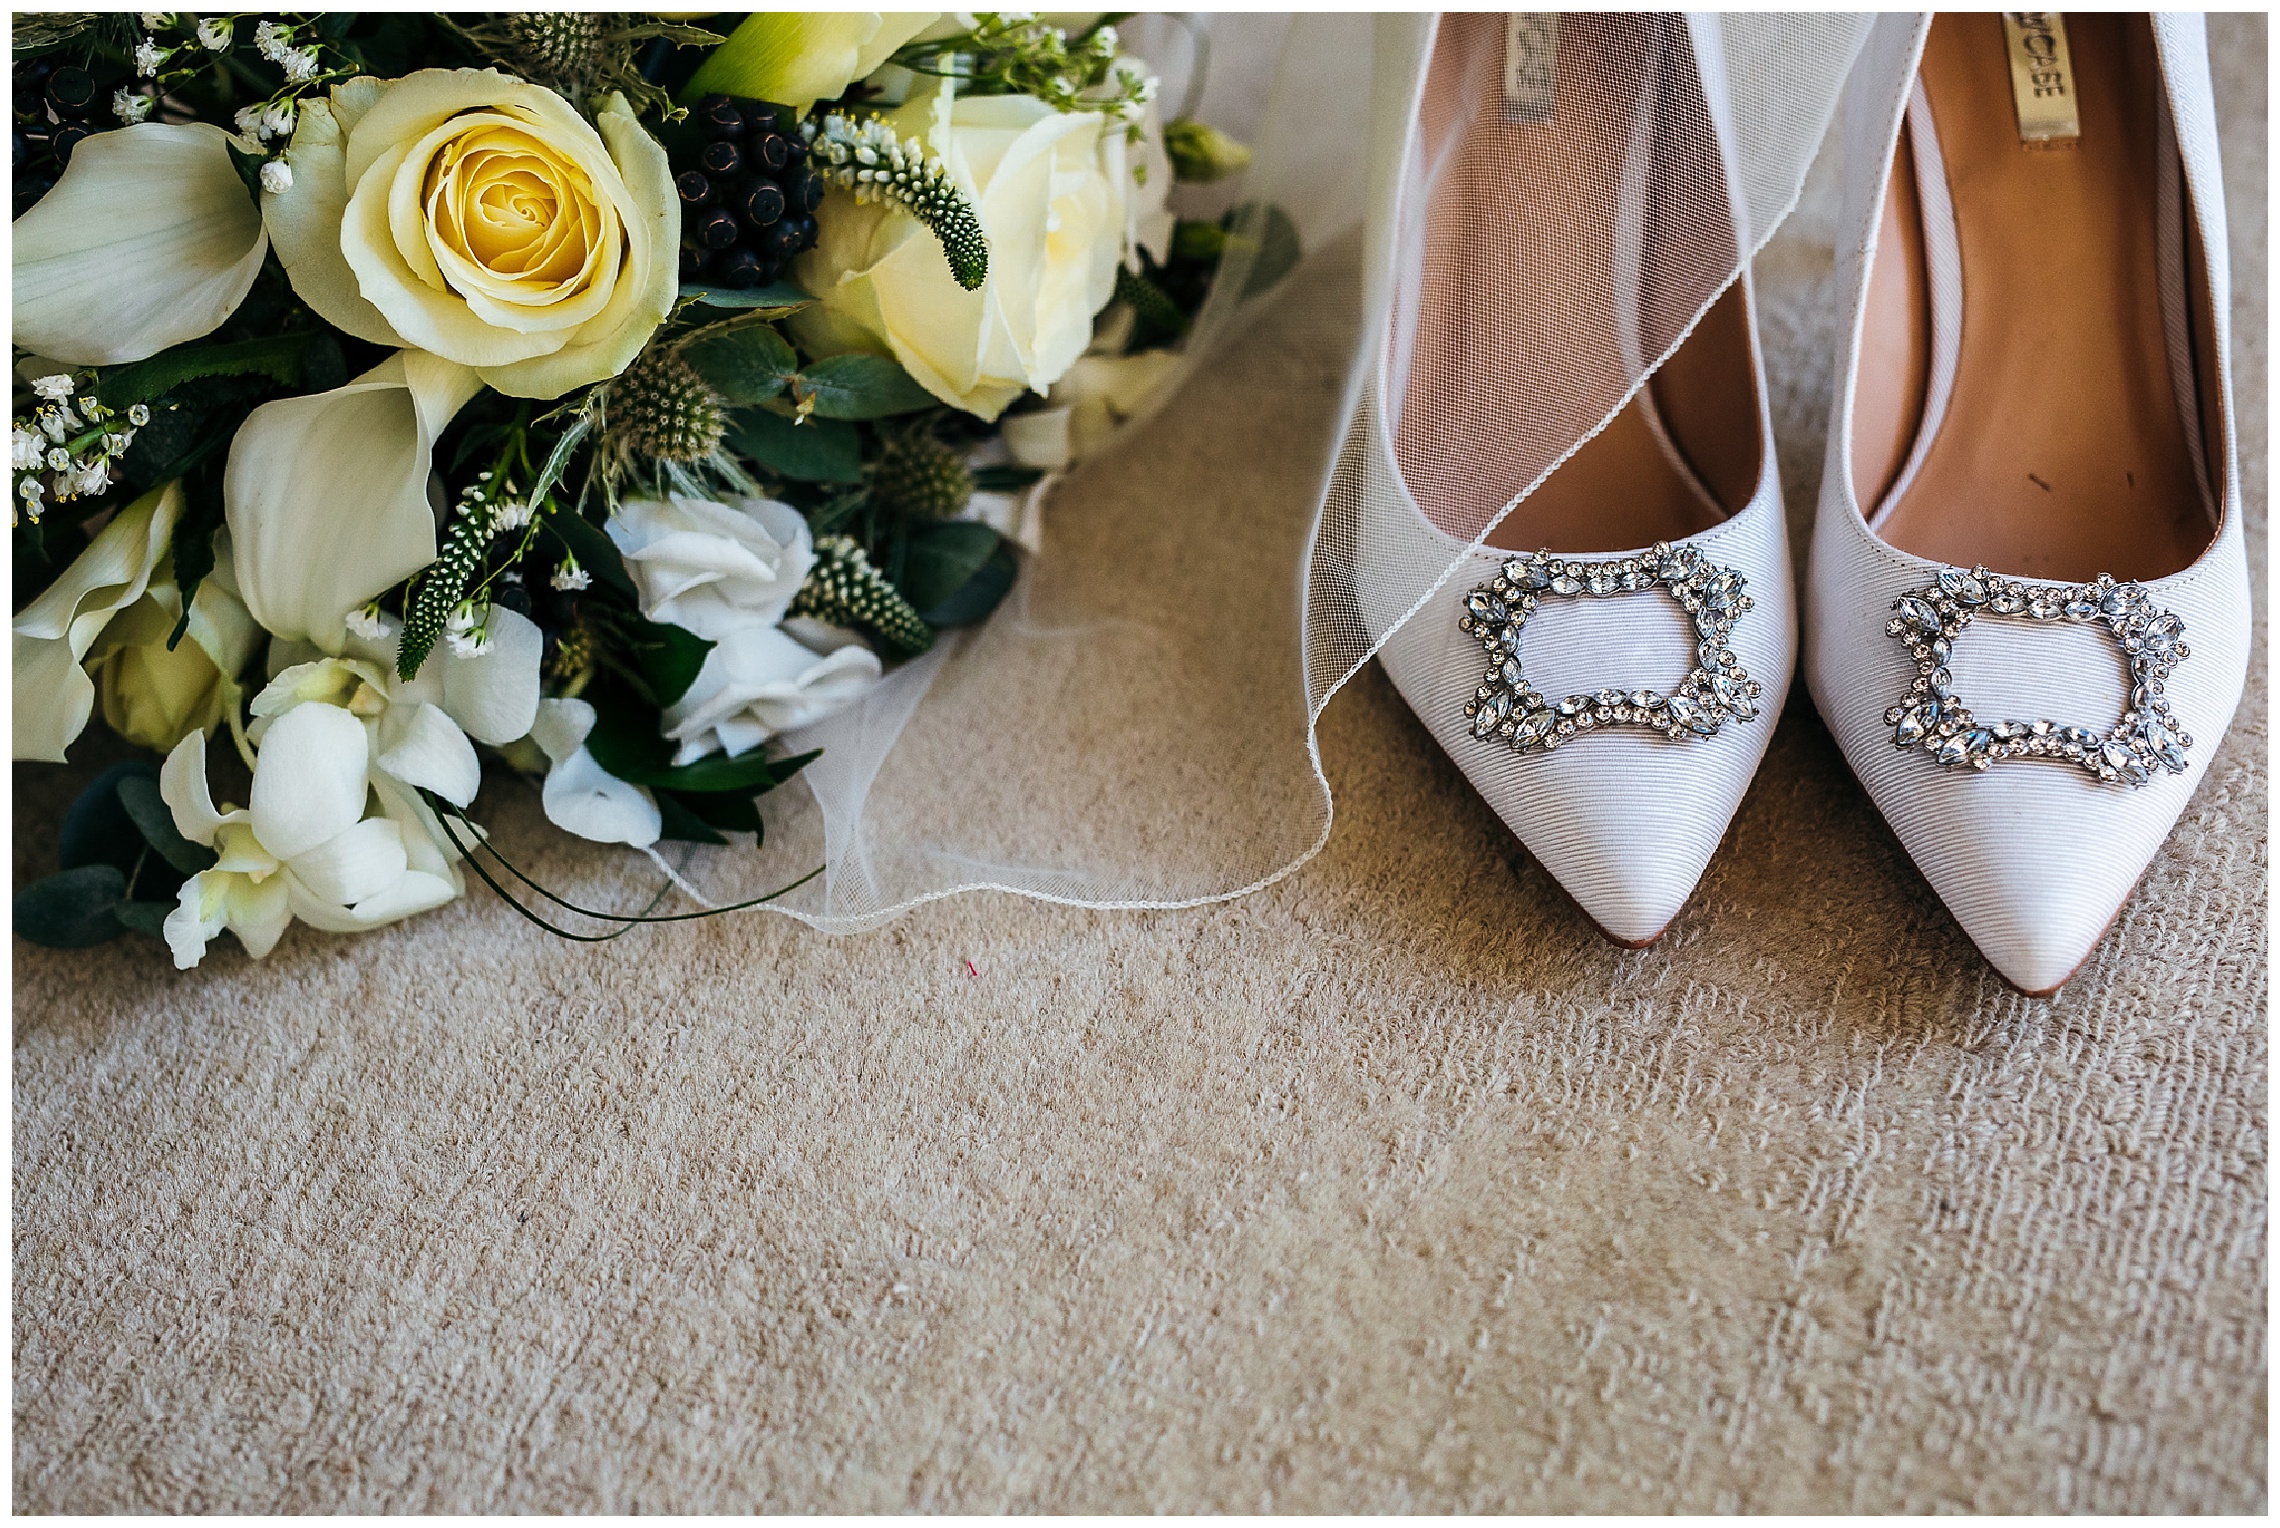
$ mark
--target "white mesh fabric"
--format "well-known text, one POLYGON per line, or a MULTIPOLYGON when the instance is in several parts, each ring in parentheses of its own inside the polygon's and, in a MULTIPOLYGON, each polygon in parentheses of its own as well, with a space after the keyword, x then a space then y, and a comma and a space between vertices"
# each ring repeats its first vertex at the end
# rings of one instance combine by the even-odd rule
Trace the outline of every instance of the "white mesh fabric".
MULTIPOLYGON (((1461 58, 1471 102, 1411 135, 1434 17, 1335 15, 1213 17, 1213 71, 1199 115, 1250 136, 1258 157, 1239 188, 1203 188, 1209 205, 1270 201, 1294 218, 1308 259, 1275 289, 1247 291, 1248 253, 1232 253, 1190 343, 1191 367, 1178 395, 1064 482, 1047 508, 1043 549, 994 619, 899 672, 864 704, 785 740, 825 751, 798 782, 765 799, 766 849, 696 849, 688 877, 721 903, 750 895, 824 862, 828 872, 773 907, 824 929, 858 929, 950 891, 990 887, 1086 906, 1171 906, 1235 896, 1290 872, 1322 845, 1331 817, 1313 729, 1329 698, 1520 496, 1615 413, 1728 285, 1792 203, 1868 21, 1803 15, 1561 17, 1555 134, 1561 149, 1500 162, 1499 20, 1458 20, 1483 40, 1461 58), (1459 506, 1451 539, 1364 512, 1374 487, 1353 441, 1378 418, 1397 309, 1418 355, 1402 427, 1430 478, 1459 506), (1427 199, 1486 175, 1525 217, 1478 220, 1464 232, 1499 310, 1468 289, 1416 290, 1396 305, 1393 279, 1428 239, 1427 199), (1620 320, 1611 265, 1623 203, 1611 170, 1643 139, 1657 168, 1630 204, 1639 268, 1620 320)), ((586 859, 589 898, 636 906, 655 876, 586 859)))

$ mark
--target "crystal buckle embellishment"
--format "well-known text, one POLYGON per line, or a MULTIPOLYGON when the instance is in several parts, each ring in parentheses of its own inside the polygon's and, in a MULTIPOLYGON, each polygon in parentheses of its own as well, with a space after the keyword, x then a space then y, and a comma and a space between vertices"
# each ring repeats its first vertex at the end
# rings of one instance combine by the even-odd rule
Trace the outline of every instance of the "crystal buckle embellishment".
POLYGON ((1475 738, 1504 740, 1518 753, 1552 749, 1593 728, 1632 724, 1679 742, 1717 734, 1729 718, 1745 722, 1758 716, 1762 686, 1749 676, 1728 644, 1734 623, 1755 605, 1739 572, 1710 562, 1690 547, 1659 543, 1639 556, 1592 562, 1556 557, 1545 550, 1508 559, 1496 578, 1468 592, 1458 626, 1481 643, 1492 665, 1464 709, 1475 738), (1607 689, 1553 701, 1528 685, 1520 655, 1521 630, 1542 597, 1607 597, 1660 588, 1692 617, 1698 644, 1697 665, 1671 694, 1607 689))
POLYGON ((1907 695, 1884 714, 1899 749, 1921 748, 1942 766, 1983 770, 2000 760, 2034 756, 2075 764, 2100 781, 2138 787, 2149 783, 2158 768, 2183 775, 2192 738, 2180 728, 2163 691, 2167 677, 2189 654, 2181 618, 2158 607, 2141 586, 2105 575, 2079 586, 2028 585, 1977 568, 1941 570, 1932 586, 1900 596, 1885 632, 1907 646, 1918 672, 1907 695), (2133 680, 2129 706, 2112 729, 2104 734, 2042 720, 1981 724, 1954 691, 1948 661, 1954 642, 1982 614, 2100 625, 2110 633, 2128 662, 2133 680))

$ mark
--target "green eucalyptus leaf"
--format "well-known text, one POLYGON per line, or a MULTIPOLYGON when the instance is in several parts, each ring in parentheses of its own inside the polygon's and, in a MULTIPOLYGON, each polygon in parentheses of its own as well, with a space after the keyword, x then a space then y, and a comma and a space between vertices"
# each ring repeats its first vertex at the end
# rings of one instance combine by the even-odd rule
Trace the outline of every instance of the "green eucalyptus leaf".
POLYGON ((1011 544, 1002 540, 980 568, 956 591, 938 603, 922 608, 921 614, 928 624, 938 629, 949 629, 977 624, 993 612, 1011 589, 1019 571, 1019 565, 1011 544))
POLYGON ((170 809, 162 798, 157 780, 139 775, 123 777, 116 788, 119 800, 142 837, 166 862, 185 877, 213 867, 218 857, 212 849, 190 843, 178 832, 170 809))
POLYGON ((1003 538, 986 524, 969 521, 950 521, 921 525, 911 530, 897 588, 914 608, 922 612, 949 599, 982 569, 1003 538))
POLYGON ((733 330, 693 342, 682 353, 706 383, 731 404, 753 404, 779 394, 798 372, 798 358, 789 343, 772 328, 766 326, 733 330))
POLYGON ((781 477, 803 482, 850 483, 862 480, 861 438, 854 424, 838 419, 812 418, 802 423, 761 408, 736 412, 727 439, 731 448, 781 477))
POLYGON ((767 286, 737 289, 700 284, 682 284, 680 296, 712 309, 736 311, 759 311, 771 319, 786 316, 813 304, 817 299, 789 282, 778 282, 767 286))
POLYGON ((865 354, 844 354, 814 363, 795 381, 794 396, 813 401, 813 414, 828 419, 866 420, 919 411, 938 406, 938 401, 888 357, 865 354))
POLYGON ((113 910, 113 914, 124 927, 163 940, 165 919, 175 910, 173 904, 136 900, 121 900, 113 910))
POLYGON ((124 928, 114 912, 127 890, 127 874, 111 864, 88 864, 51 875, 28 885, 14 896, 14 925, 16 933, 28 942, 49 948, 70 949, 90 947, 118 936, 124 928))
POLYGON ((61 867, 67 870, 98 864, 108 865, 128 875, 145 850, 146 840, 117 792, 123 780, 138 778, 156 790, 158 768, 143 760, 127 760, 109 767, 80 792, 64 816, 59 833, 58 854, 61 867))

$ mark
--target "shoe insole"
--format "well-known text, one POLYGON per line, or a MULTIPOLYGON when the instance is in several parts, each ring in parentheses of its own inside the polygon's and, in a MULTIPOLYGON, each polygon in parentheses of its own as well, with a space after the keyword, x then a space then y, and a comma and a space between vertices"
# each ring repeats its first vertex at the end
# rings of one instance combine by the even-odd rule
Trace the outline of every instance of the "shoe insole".
MULTIPOLYGON (((1631 384, 1618 324, 1633 325, 1632 351, 1659 353, 1705 297, 1657 269, 1656 251, 1689 251, 1666 262, 1694 274, 1706 248, 1730 258, 1733 230, 1677 227, 1714 199, 1698 195, 1705 178, 1720 174, 1683 21, 1674 16, 1561 13, 1551 120, 1515 121, 1502 109, 1503 15, 1447 12, 1441 19, 1426 84, 1420 128, 1428 164, 1447 154, 1426 214, 1421 296, 1395 451, 1405 479, 1425 514, 1446 532, 1468 538, 1611 408, 1631 384), (1617 292, 1619 193, 1629 163, 1641 197, 1633 291, 1617 292), (1657 196, 1657 177, 1690 177, 1693 197, 1657 196)), ((1652 403, 1669 445, 1636 400, 1541 484, 1488 538, 1496 547, 1585 553, 1624 550, 1700 532, 1748 502, 1761 472, 1757 397, 1742 291, 1736 286, 1655 378, 1652 403)))
MULTIPOLYGON (((2156 219, 2160 73, 2149 26, 2141 15, 2065 13, 2081 136, 2072 145, 2023 146, 2017 126, 2002 19, 1994 13, 1942 14, 1932 24, 1920 72, 1951 191, 1962 281, 1961 344, 1951 396, 1916 475, 1877 528, 1885 541, 1926 558, 2025 576, 2082 582, 2101 572, 2139 580, 2178 572, 2199 558, 2213 537, 2171 377, 2160 295, 2156 219)), ((1886 243, 1873 273, 1855 454, 1856 481, 1871 512, 1899 466, 1922 401, 1925 308, 1920 221, 1896 244, 1886 243)), ((1905 139, 1883 221, 1887 233, 1921 216, 1905 139)))

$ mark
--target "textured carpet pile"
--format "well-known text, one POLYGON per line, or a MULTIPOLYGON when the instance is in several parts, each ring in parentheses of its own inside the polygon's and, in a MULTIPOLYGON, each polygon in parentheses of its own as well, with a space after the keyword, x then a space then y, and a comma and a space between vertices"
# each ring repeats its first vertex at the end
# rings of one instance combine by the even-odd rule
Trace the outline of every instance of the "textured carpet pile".
MULTIPOLYGON (((355 941, 297 931, 258 965, 228 944, 182 975, 150 944, 14 953, 13 1496, 18 1510, 952 1509, 2260 1509, 2266 1504, 2266 674, 2259 658, 2242 711, 2175 836, 2090 964, 2052 1001, 2022 999, 1990 973, 1883 828, 1801 695, 1695 900, 1659 946, 1631 954, 1598 943, 1371 669, 1330 709, 1322 739, 1338 815, 1328 849, 1301 873, 1243 902, 1176 914, 1095 914, 972 895, 838 941, 759 915, 660 930, 596 949, 556 944, 478 890, 458 907, 355 941)), ((2265 25, 2217 22, 2254 567, 2265 566, 2265 25)), ((1804 208, 1759 265, 1790 501, 1802 516, 1815 491, 1827 392, 1828 154, 1804 208)), ((85 769, 16 768, 17 883, 50 864, 54 821, 85 769)), ((506 839, 540 837, 530 793, 495 783, 485 804, 506 839)), ((1255 406, 1239 360, 1171 410, 1255 406)))

